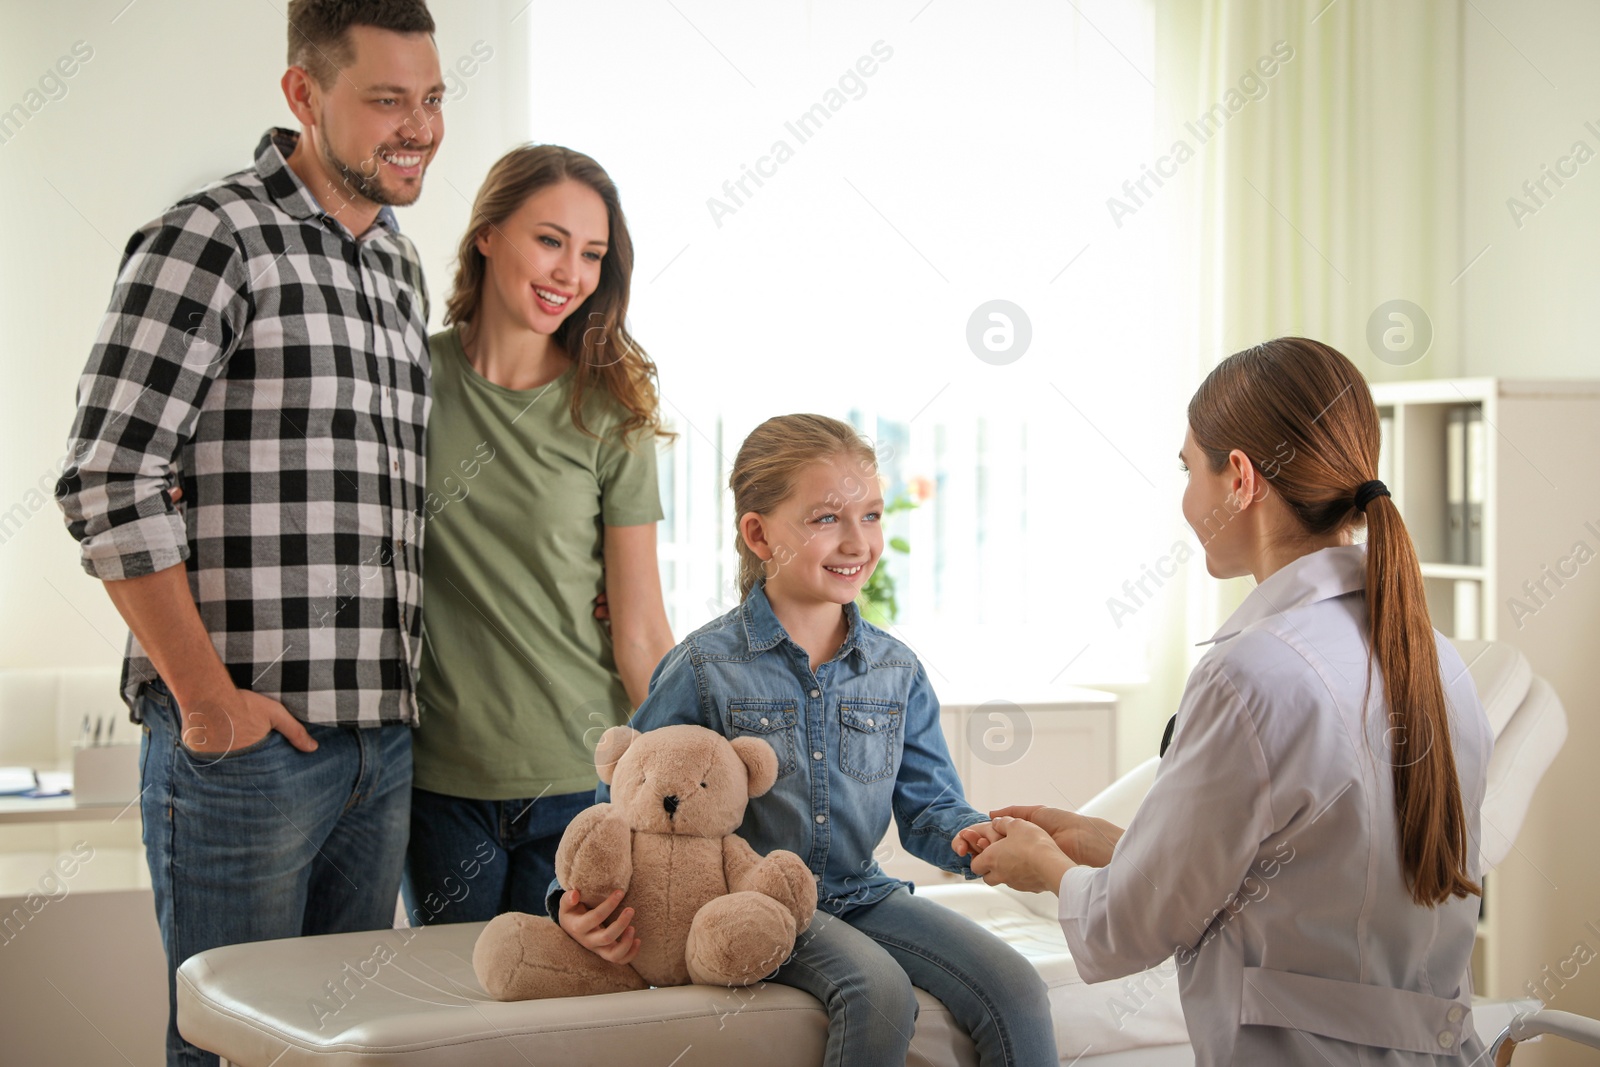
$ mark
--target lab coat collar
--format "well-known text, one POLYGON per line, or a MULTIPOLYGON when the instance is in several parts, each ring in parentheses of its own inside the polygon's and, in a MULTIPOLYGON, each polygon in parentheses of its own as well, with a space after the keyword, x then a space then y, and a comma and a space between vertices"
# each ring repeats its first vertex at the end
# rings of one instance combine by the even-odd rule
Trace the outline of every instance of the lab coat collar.
POLYGON ((1234 636, 1253 624, 1298 607, 1365 589, 1367 560, 1365 544, 1324 548, 1298 558, 1272 574, 1252 591, 1211 638, 1197 643, 1201 646, 1212 644, 1234 636))

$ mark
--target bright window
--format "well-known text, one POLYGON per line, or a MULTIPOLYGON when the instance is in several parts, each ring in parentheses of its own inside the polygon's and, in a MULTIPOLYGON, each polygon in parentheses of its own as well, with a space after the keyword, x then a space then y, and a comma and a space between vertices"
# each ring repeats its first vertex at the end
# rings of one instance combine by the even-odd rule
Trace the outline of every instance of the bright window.
MULTIPOLYGON (((892 497, 913 487, 931 493, 916 511, 891 517, 888 533, 908 539, 911 555, 885 554, 899 589, 898 633, 918 651, 944 695, 976 693, 999 677, 1021 695, 1061 685, 1137 680, 1146 674, 1151 618, 1121 591, 1172 546, 1182 426, 1164 397, 1175 372, 1154 349, 1159 230, 1136 213, 1115 224, 1106 203, 1153 158, 1152 22, 1143 2, 1064 4, 1041 0, 993 9, 938 2, 927 5, 596 2, 562 8, 559 36, 533 24, 534 137, 591 153, 619 183, 637 251, 630 326, 661 367, 665 414, 682 437, 662 461, 662 567, 675 631, 680 637, 735 603, 729 464, 748 429, 775 413, 812 410, 851 420, 880 445, 892 497), (1007 366, 985 361, 968 342, 969 319, 991 299, 1020 306, 1032 336, 1025 354, 1007 366), (1110 596, 1136 610, 1114 614, 1110 596)), ((996 345, 1020 335, 1019 318, 980 320, 996 345)))

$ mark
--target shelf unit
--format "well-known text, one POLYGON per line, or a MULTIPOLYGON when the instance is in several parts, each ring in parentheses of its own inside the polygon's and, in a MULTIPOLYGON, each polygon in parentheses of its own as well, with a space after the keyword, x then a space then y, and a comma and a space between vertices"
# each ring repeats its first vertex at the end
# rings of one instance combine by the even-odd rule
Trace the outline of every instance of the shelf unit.
POLYGON ((1527 995, 1531 986, 1543 985, 1554 1008, 1600 1015, 1600 973, 1560 979, 1558 990, 1544 978, 1586 938, 1600 866, 1590 835, 1575 840, 1572 821, 1600 809, 1600 778, 1582 764, 1600 748, 1600 726, 1592 712, 1600 693, 1594 648, 1600 636, 1600 568, 1571 563, 1581 542, 1589 553, 1600 553, 1600 380, 1473 379, 1376 383, 1371 388, 1387 430, 1380 467, 1418 550, 1429 608, 1435 626, 1448 636, 1504 641, 1518 648, 1563 701, 1569 719, 1568 743, 1542 781, 1510 857, 1485 878, 1485 899, 1472 958, 1476 991, 1493 996, 1527 995), (1482 565, 1448 560, 1447 425, 1455 408, 1475 408, 1483 417, 1482 565))

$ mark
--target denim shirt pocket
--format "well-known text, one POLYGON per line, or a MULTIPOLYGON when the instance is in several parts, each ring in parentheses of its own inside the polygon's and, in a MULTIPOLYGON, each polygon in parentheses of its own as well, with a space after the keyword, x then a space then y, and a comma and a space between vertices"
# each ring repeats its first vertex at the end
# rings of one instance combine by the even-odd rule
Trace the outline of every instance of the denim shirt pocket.
POLYGON ((903 704, 891 701, 850 699, 840 701, 840 766, 845 773, 863 783, 877 782, 893 774, 903 716, 903 704))
POLYGON ((778 759, 780 779, 794 772, 798 763, 798 747, 796 736, 799 718, 796 705, 792 702, 755 700, 730 700, 727 705, 731 739, 740 736, 757 736, 765 740, 773 747, 778 759))

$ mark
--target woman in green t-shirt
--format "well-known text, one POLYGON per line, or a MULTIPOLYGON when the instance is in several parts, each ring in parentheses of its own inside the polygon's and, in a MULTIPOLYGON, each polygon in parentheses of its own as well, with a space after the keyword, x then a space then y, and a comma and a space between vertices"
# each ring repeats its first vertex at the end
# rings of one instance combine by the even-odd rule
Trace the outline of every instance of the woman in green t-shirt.
POLYGON ((656 522, 662 518, 654 459, 661 428, 655 366, 625 328, 634 252, 614 184, 594 159, 555 145, 528 145, 512 151, 494 164, 476 198, 447 307, 446 329, 430 338, 433 389, 425 505, 423 646, 406 890, 412 923, 475 921, 512 909, 542 915, 558 842, 569 820, 594 801, 593 744, 607 727, 625 722, 647 694, 649 675, 674 642, 665 613, 657 561, 656 522), (610 625, 597 618, 597 598, 603 594, 610 625))

